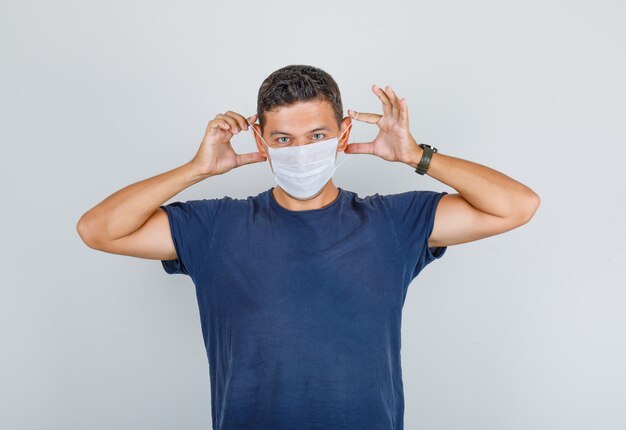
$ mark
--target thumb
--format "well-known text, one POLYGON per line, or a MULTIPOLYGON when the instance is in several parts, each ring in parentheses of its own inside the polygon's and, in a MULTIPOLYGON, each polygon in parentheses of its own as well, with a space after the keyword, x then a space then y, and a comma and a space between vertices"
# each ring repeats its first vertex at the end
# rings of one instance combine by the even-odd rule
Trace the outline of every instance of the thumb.
POLYGON ((266 157, 258 152, 252 152, 248 153, 237 154, 237 165, 240 166, 248 164, 266 161, 266 157))
POLYGON ((378 114, 359 112, 353 111, 355 110, 348 109, 349 116, 353 119, 364 122, 372 124, 376 124, 382 116, 378 114))
POLYGON ((363 142, 361 143, 354 143, 348 144, 344 150, 345 153, 352 154, 374 154, 374 147, 373 142, 363 142))

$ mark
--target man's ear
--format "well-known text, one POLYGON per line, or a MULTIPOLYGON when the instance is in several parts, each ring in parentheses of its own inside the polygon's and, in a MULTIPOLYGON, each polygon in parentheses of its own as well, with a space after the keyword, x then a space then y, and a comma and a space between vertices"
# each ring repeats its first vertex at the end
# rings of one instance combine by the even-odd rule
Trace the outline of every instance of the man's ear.
POLYGON ((350 117, 346 117, 342 119, 341 124, 339 135, 344 133, 340 140, 338 144, 338 151, 344 151, 349 141, 349 137, 353 127, 354 126, 350 127, 350 123, 354 121, 354 119, 350 117))
POLYGON ((255 130, 251 130, 255 139, 255 140, 257 147, 258 152, 267 158, 268 158, 268 153, 266 145, 264 143, 259 136, 259 134, 262 135, 262 131, 261 130, 260 125, 255 123, 256 124, 252 124, 253 129, 255 130))

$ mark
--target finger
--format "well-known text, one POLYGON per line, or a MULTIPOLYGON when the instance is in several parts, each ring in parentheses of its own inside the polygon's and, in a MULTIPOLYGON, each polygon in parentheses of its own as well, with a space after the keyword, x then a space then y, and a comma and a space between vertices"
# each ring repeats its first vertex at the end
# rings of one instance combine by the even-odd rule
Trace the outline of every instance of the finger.
POLYGON ((234 118, 227 115, 222 114, 218 114, 216 117, 225 121, 229 124, 231 133, 235 134, 238 130, 238 126, 237 122, 234 118))
POLYGON ((374 147, 373 142, 368 142, 366 143, 354 143, 348 144, 344 150, 345 153, 352 154, 374 154, 374 147))
POLYGON ((383 89, 379 87, 375 84, 373 84, 372 88, 374 93, 378 96, 381 101, 383 105, 383 116, 387 116, 388 117, 392 116, 392 106, 390 101, 388 97, 383 90, 383 89))
POLYGON ((350 109, 348 109, 348 112, 351 118, 358 120, 356 121, 361 121, 366 122, 371 124, 375 124, 379 121, 382 116, 378 114, 370 113, 357 112, 350 109), (357 115, 358 113, 358 117, 357 119, 357 115))
POLYGON ((245 118, 240 114, 232 111, 228 111, 224 114, 235 119, 238 125, 240 130, 246 130, 248 129, 248 125, 245 118))
POLYGON ((392 114, 393 118, 397 121, 399 121, 399 113, 400 109, 399 104, 399 99, 396 94, 395 92, 390 85, 387 85, 385 89, 385 93, 387 94, 390 101, 392 105, 392 114))
POLYGON ((266 157, 261 154, 258 152, 251 152, 249 153, 237 154, 237 162, 238 166, 254 163, 266 161, 266 157))
POLYGON ((404 127, 404 128, 408 128, 408 120, 409 122, 408 114, 408 110, 406 98, 402 98, 400 101, 400 125, 404 127))
POLYGON ((220 119, 216 119, 211 121, 211 128, 221 128, 225 130, 229 130, 230 128, 229 124, 225 121, 220 119))
POLYGON ((250 131, 254 131, 252 126, 255 122, 256 124, 257 116, 258 118, 257 114, 255 114, 253 115, 248 117, 247 120, 248 124, 250 128, 250 131))

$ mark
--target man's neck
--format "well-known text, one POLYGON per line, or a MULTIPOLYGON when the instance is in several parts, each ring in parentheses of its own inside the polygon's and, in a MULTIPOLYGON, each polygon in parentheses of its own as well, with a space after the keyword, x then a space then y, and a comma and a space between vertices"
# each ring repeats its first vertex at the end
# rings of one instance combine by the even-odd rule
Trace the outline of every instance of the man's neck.
POLYGON ((306 200, 297 200, 288 195, 281 187, 275 186, 271 191, 277 203, 284 208, 289 210, 296 211, 320 209, 331 204, 338 198, 339 190, 330 179, 316 197, 306 200))

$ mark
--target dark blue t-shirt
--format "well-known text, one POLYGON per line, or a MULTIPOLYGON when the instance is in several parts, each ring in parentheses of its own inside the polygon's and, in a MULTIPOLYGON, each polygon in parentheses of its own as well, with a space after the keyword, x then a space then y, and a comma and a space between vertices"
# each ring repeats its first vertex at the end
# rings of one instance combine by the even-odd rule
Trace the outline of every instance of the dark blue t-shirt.
POLYGON ((227 197, 176 202, 161 206, 167 212, 178 260, 162 260, 165 272, 188 274, 194 281, 210 373, 213 430, 353 429, 403 430, 404 401, 401 365, 401 313, 409 284, 426 265, 443 255, 448 247, 428 248, 428 238, 432 230, 437 203, 446 192, 420 190, 387 195, 378 194, 363 197, 339 187, 339 197, 321 209, 294 211, 279 206, 270 189, 244 199, 227 197))

